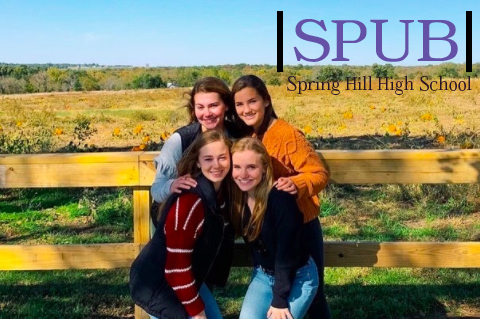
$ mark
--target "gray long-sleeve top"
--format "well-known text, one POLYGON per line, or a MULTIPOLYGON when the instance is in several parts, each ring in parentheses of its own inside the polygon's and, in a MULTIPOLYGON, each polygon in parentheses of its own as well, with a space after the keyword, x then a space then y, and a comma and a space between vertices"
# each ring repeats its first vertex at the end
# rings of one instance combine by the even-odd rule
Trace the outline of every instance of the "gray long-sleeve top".
POLYGON ((183 155, 181 137, 179 133, 173 133, 166 141, 162 148, 160 153, 154 160, 156 168, 156 173, 154 181, 151 187, 151 192, 152 196, 156 202, 160 203, 166 200, 171 193, 170 188, 174 180, 178 177, 177 164, 183 155))

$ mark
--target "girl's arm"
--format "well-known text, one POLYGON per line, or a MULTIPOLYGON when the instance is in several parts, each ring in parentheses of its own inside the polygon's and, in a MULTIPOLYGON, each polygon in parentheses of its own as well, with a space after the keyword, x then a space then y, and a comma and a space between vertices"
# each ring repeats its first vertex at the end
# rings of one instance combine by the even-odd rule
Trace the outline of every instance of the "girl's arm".
POLYGON ((167 253, 165 271, 165 278, 190 316, 195 316, 201 314, 205 307, 198 290, 194 277, 192 269, 192 256, 195 243, 202 230, 204 218, 204 209, 200 198, 194 194, 185 194, 178 197, 174 205, 170 209, 166 221, 164 230, 166 238, 167 253))
POLYGON ((305 196, 312 196, 316 195, 325 188, 329 180, 330 175, 312 146, 301 132, 295 129, 294 134, 294 142, 287 145, 288 157, 293 168, 297 174, 289 177, 293 182, 297 189, 299 198, 305 196))
POLYGON ((303 215, 299 210, 294 196, 285 192, 272 190, 272 195, 269 199, 269 205, 273 205, 276 236, 275 275, 274 273, 275 280, 273 288, 273 298, 271 306, 277 308, 288 308, 288 303, 287 299, 298 267, 301 248, 301 230, 303 223, 303 215))
POLYGON ((159 155, 154 160, 156 167, 156 175, 153 183, 151 187, 151 192, 152 196, 156 202, 160 203, 166 200, 170 194, 170 189, 171 185, 176 178, 178 174, 176 166, 182 155, 181 134, 175 133, 168 138, 163 146, 159 155))

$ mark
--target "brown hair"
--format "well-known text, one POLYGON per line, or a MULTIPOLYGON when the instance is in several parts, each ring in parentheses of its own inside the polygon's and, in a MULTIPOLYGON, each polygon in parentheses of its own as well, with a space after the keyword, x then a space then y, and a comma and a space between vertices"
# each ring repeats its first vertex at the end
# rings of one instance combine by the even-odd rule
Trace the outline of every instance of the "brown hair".
MULTIPOLYGON (((201 169, 196 165, 200 155, 200 150, 207 145, 219 141, 223 142, 229 150, 233 143, 222 133, 216 130, 209 130, 199 135, 187 149, 178 164, 177 163, 178 176, 184 176, 182 175, 190 174, 192 178, 196 178, 201 174, 201 169)), ((222 182, 221 190, 229 194, 231 190, 229 179, 225 178, 222 182)), ((159 221, 164 210, 167 201, 165 201, 158 207, 156 220, 159 221)), ((225 216, 223 217, 229 218, 229 216, 225 216)))
POLYGON ((233 143, 222 133, 216 130, 211 130, 201 133, 195 140, 187 149, 179 162, 177 166, 178 176, 189 174, 194 178, 198 177, 202 170, 197 166, 198 159, 200 154, 200 150, 205 146, 214 142, 221 141, 230 149, 233 143))
POLYGON ((197 81, 190 92, 185 94, 189 96, 189 101, 185 106, 188 111, 190 119, 189 120, 189 124, 195 122, 199 122, 195 115, 195 102, 194 98, 197 93, 218 93, 221 99, 226 107, 225 115, 225 119, 234 122, 234 117, 235 111, 232 97, 231 92, 227 84, 222 80, 218 78, 212 77, 206 77, 197 81))
POLYGON ((233 211, 232 222, 236 232, 237 236, 246 236, 249 241, 253 241, 259 236, 263 223, 265 214, 267 207, 268 197, 273 184, 273 169, 270 157, 267 151, 263 145, 258 139, 252 138, 243 138, 235 143, 231 149, 232 154, 248 150, 252 151, 260 156, 260 160, 265 170, 265 172, 259 185, 256 186, 254 193, 255 205, 250 219, 248 225, 243 225, 244 208, 246 203, 246 193, 241 191, 235 183, 233 194, 233 211))
MULTIPOLYGON (((278 118, 274 110, 272 102, 271 97, 265 84, 260 78, 254 75, 244 75, 236 80, 232 87, 232 95, 234 99, 236 93, 245 88, 252 88, 256 90, 263 100, 268 101, 268 104, 265 110, 265 114, 262 123, 259 128, 258 132, 254 132, 259 136, 262 136, 268 128, 269 123, 271 118, 278 118)), ((239 118, 237 121, 243 122, 239 118)), ((237 125, 241 126, 242 122, 237 125)))

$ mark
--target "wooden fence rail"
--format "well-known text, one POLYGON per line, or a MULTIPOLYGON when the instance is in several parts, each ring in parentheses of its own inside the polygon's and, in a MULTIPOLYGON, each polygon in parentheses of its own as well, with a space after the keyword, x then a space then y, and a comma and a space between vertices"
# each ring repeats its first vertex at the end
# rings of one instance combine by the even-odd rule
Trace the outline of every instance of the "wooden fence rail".
MULTIPOLYGON (((133 187, 134 243, 75 245, 0 245, 0 270, 103 269, 128 267, 150 237, 149 213, 151 200, 150 189, 155 173, 153 161, 158 152, 126 152, 122 153, 92 153, 25 155, 0 155, 0 188, 93 187, 133 187)), ((339 184, 400 184, 423 183, 433 184, 452 183, 480 183, 480 150, 442 150, 326 151, 318 152, 331 174, 331 182, 339 184)), ((425 267, 448 268, 480 268, 480 242, 325 242, 326 266, 337 267, 425 267)), ((250 264, 249 252, 240 243, 236 252, 234 266, 246 266, 250 264)), ((135 316, 142 317, 141 312, 137 307, 135 316)))

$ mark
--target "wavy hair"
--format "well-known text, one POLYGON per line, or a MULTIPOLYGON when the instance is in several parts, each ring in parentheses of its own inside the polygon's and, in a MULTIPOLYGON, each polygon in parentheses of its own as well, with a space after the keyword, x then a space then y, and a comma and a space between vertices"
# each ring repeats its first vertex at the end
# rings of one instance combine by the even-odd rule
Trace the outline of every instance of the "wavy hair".
POLYGON ((232 95, 230 90, 227 84, 222 80, 218 78, 212 77, 206 77, 197 81, 194 85, 191 91, 184 94, 189 97, 189 102, 184 106, 187 108, 190 119, 188 124, 199 122, 195 115, 195 102, 194 98, 197 93, 218 93, 221 99, 226 107, 225 116, 225 120, 229 121, 234 122, 235 118, 235 110, 232 95))
POLYGON ((261 231, 267 207, 268 197, 273 184, 273 169, 270 157, 267 151, 263 145, 258 139, 252 138, 243 138, 236 142, 231 149, 232 154, 248 150, 260 155, 260 160, 265 172, 260 183, 256 187, 254 193, 255 205, 250 219, 247 225, 244 225, 244 208, 246 204, 247 193, 241 191, 235 183, 233 193, 233 205, 232 222, 237 236, 245 236, 250 241, 255 240, 259 235, 261 231))

